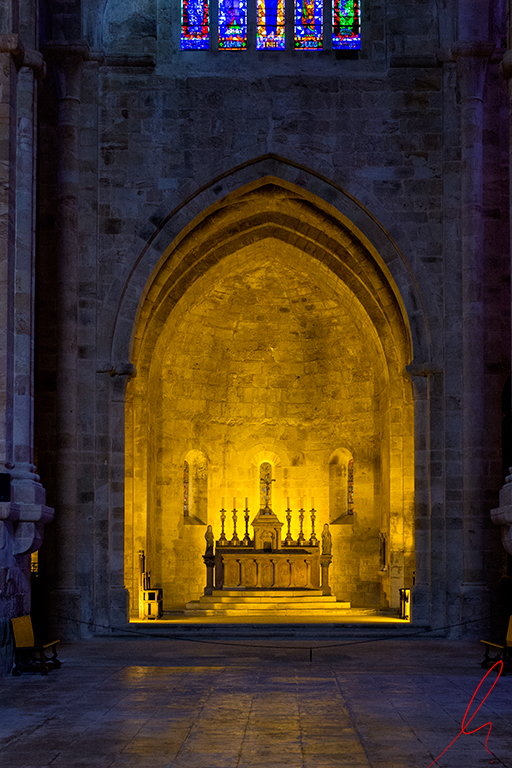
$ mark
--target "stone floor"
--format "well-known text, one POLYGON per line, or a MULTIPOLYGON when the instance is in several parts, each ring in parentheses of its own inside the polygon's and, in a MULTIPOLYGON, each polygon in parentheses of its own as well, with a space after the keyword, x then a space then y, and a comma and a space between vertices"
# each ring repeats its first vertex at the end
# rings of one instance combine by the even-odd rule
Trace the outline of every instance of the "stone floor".
MULTIPOLYGON (((342 768, 426 768, 457 737, 466 708, 485 673, 478 667, 482 656, 479 642, 456 642, 439 639, 347 640, 345 645, 270 639, 218 640, 214 643, 138 638, 104 638, 61 646, 62 668, 44 677, 28 675, 0 679, 0 764, 6 768, 79 768, 255 768, 342 768), (314 646, 310 663, 309 646, 314 646)), ((501 676, 468 730, 492 721, 488 752, 483 748, 488 727, 470 735, 461 735, 437 763, 442 768, 471 768, 484 765, 512 766, 512 675, 501 676)), ((489 688, 490 675, 477 694, 471 713, 489 688)))

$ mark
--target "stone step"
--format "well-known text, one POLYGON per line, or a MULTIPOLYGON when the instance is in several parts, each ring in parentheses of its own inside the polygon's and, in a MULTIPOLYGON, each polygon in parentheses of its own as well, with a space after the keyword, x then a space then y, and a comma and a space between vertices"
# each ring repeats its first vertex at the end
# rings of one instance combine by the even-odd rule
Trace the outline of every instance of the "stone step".
POLYGON ((276 611, 271 609, 267 611, 253 611, 245 613, 239 609, 231 608, 215 609, 199 608, 190 611, 189 615, 205 617, 238 617, 244 615, 249 618, 266 617, 273 615, 277 617, 293 617, 297 618, 312 617, 325 617, 327 621, 330 617, 343 615, 348 609, 344 609, 340 611, 329 611, 328 613, 322 608, 300 610, 294 609, 276 611))
POLYGON ((378 612, 364 611, 359 616, 356 608, 346 612, 332 613, 324 617, 320 615, 305 616, 301 614, 284 615, 275 620, 267 614, 258 615, 253 613, 249 615, 222 616, 214 612, 212 616, 201 616, 192 611, 188 614, 170 613, 155 621, 132 621, 124 627, 116 627, 114 634, 120 636, 144 636, 208 642, 212 640, 230 643, 272 639, 299 642, 336 642, 416 636, 421 639, 445 636, 446 631, 431 632, 428 627, 399 620, 394 612, 386 616, 378 612))
POLYGON ((220 593, 215 593, 210 596, 203 596, 199 599, 201 603, 229 603, 234 602, 242 604, 254 604, 269 603, 278 604, 293 602, 297 605, 301 605, 312 602, 319 601, 323 604, 328 603, 336 603, 336 596, 312 595, 301 596, 298 598, 293 598, 289 596, 277 596, 275 597, 266 595, 258 596, 246 596, 244 593, 239 596, 231 596, 220 593))
POLYGON ((253 589, 213 589, 213 596, 243 597, 257 597, 266 596, 273 599, 280 597, 284 597, 288 599, 295 598, 319 596, 324 597, 322 589, 253 589))
POLYGON ((313 602, 303 603, 299 606, 292 601, 285 603, 277 604, 272 602, 252 603, 209 603, 201 601, 191 601, 186 606, 187 613, 192 611, 195 613, 205 610, 211 612, 206 615, 212 615, 215 611, 225 614, 234 615, 237 613, 244 613, 273 612, 277 614, 288 613, 292 613, 301 614, 305 612, 328 613, 346 610, 350 610, 350 603, 336 602, 324 603, 319 601, 313 602))

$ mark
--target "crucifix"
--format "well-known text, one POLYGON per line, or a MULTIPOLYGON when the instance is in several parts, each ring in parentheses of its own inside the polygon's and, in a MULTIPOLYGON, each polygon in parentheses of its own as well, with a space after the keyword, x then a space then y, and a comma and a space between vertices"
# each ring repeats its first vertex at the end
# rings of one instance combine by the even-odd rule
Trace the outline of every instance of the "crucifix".
POLYGON ((265 501, 265 509, 269 508, 270 492, 272 482, 275 482, 275 479, 272 479, 270 472, 260 478, 260 483, 263 490, 265 501))

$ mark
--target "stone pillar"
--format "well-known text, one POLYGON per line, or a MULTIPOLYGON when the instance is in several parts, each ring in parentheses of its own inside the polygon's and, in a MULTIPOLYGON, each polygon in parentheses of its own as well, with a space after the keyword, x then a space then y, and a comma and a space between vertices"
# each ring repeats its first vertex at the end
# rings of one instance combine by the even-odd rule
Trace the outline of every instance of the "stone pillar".
POLYGON ((405 368, 411 379, 413 387, 414 411, 415 476, 415 544, 416 566, 416 584, 413 589, 416 616, 419 624, 431 624, 432 595, 431 540, 432 519, 431 488, 430 477, 431 471, 430 448, 430 394, 428 366, 413 362, 405 368))
POLYGON ((30 567, 28 555, 39 548, 42 540, 44 523, 50 521, 54 512, 45 505, 45 492, 35 472, 33 461, 33 341, 35 226, 35 193, 36 149, 35 130, 37 86, 34 78, 45 75, 43 57, 36 51, 25 49, 17 34, 1 34, 0 39, 0 201, 0 472, 9 474, 11 481, 10 500, 0 503, 0 617, 11 617, 30 611, 30 567))
POLYGON ((206 585, 204 591, 204 595, 212 595, 214 586, 214 574, 215 556, 211 555, 204 555, 203 558, 206 567, 207 575, 206 585))
POLYGON ((322 555, 320 559, 321 571, 321 582, 322 594, 331 596, 332 592, 329 583, 329 567, 332 561, 332 555, 322 555))
MULTIPOLYGON (((11 471, 14 500, 32 510, 34 543, 26 550, 26 540, 19 551, 36 551, 42 540, 42 526, 37 520, 37 508, 41 508, 41 516, 45 519, 51 518, 51 511, 45 507, 45 493, 37 475, 33 457, 34 417, 33 386, 34 376, 34 314, 35 268, 36 124, 37 82, 34 69, 23 65, 18 72, 17 96, 16 221, 16 249, 13 353, 15 362, 13 401, 13 429, 14 465, 11 471)), ((29 534, 29 529, 25 525, 24 540, 29 534)), ((38 54, 42 70, 42 57, 38 54)))
POLYGON ((45 49, 45 54, 52 63, 57 85, 58 110, 57 185, 56 282, 57 328, 56 429, 56 479, 55 498, 56 510, 54 534, 58 559, 55 564, 55 584, 50 599, 55 624, 53 628, 62 639, 77 639, 81 633, 81 596, 77 584, 77 521, 76 516, 77 494, 77 371, 78 351, 77 338, 78 264, 79 254, 78 231, 80 104, 82 62, 86 51, 85 46, 55 45, 45 49))
MULTIPOLYGON (((501 536, 503 545, 508 554, 512 556, 512 468, 508 468, 510 473, 506 478, 505 484, 501 490, 499 496, 499 507, 495 509, 491 510, 491 519, 494 524, 502 526, 501 536)), ((510 112, 511 116, 510 123, 510 131, 509 152, 510 162, 512 168, 512 51, 510 48, 503 57, 501 65, 501 71, 508 84, 510 112)), ((510 188, 512 191, 512 174, 510 180, 510 188)))
POLYGON ((461 246, 463 287, 462 306, 463 384, 463 580, 461 588, 460 622, 462 631, 467 635, 473 631, 478 634, 482 627, 476 619, 485 619, 489 610, 484 573, 484 486, 484 356, 483 247, 484 243, 482 210, 483 194, 483 91, 488 62, 495 46, 484 42, 467 43, 459 42, 451 49, 456 60, 460 98, 461 138, 461 246))
POLYGON ((94 614, 97 624, 96 631, 107 631, 106 627, 124 626, 128 618, 129 606, 129 594, 124 581, 125 569, 124 506, 125 458, 125 414, 126 388, 130 379, 136 375, 135 367, 130 363, 116 362, 110 371, 106 402, 110 403, 108 418, 108 438, 105 459, 108 463, 107 476, 102 479, 108 486, 108 502, 103 493, 101 477, 97 477, 96 489, 99 497, 95 500, 95 519, 98 526, 104 526, 109 533, 107 542, 96 543, 96 556, 103 562, 108 561, 108 583, 103 574, 101 566, 97 568, 97 576, 94 614))

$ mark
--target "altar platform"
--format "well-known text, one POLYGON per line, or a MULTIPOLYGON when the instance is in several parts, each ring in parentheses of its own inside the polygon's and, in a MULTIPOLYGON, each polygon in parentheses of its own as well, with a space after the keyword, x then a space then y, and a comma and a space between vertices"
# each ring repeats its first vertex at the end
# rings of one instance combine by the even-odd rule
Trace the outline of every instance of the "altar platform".
POLYGON ((221 589, 213 591, 211 595, 203 595, 198 600, 187 603, 185 614, 199 616, 237 616, 244 615, 250 617, 261 614, 267 617, 271 614, 275 616, 306 617, 313 617, 317 616, 330 619, 332 615, 345 615, 350 608, 350 602, 338 602, 335 596, 323 594, 322 589, 291 589, 285 590, 273 589, 269 590, 259 589, 221 589))
POLYGON ((302 636, 307 633, 326 635, 358 635, 371 636, 375 634, 413 634, 422 628, 407 620, 402 619, 393 611, 364 608, 351 608, 346 610, 306 615, 297 613, 260 612, 256 611, 226 615, 219 613, 203 616, 193 612, 175 611, 164 612, 160 618, 155 620, 139 619, 133 618, 125 625, 114 628, 114 634, 138 632, 145 634, 159 633, 168 629, 172 635, 186 633, 188 628, 193 627, 194 633, 215 635, 219 632, 223 635, 235 632, 241 636, 253 633, 257 627, 269 636, 283 632, 288 636, 297 633, 302 636))

